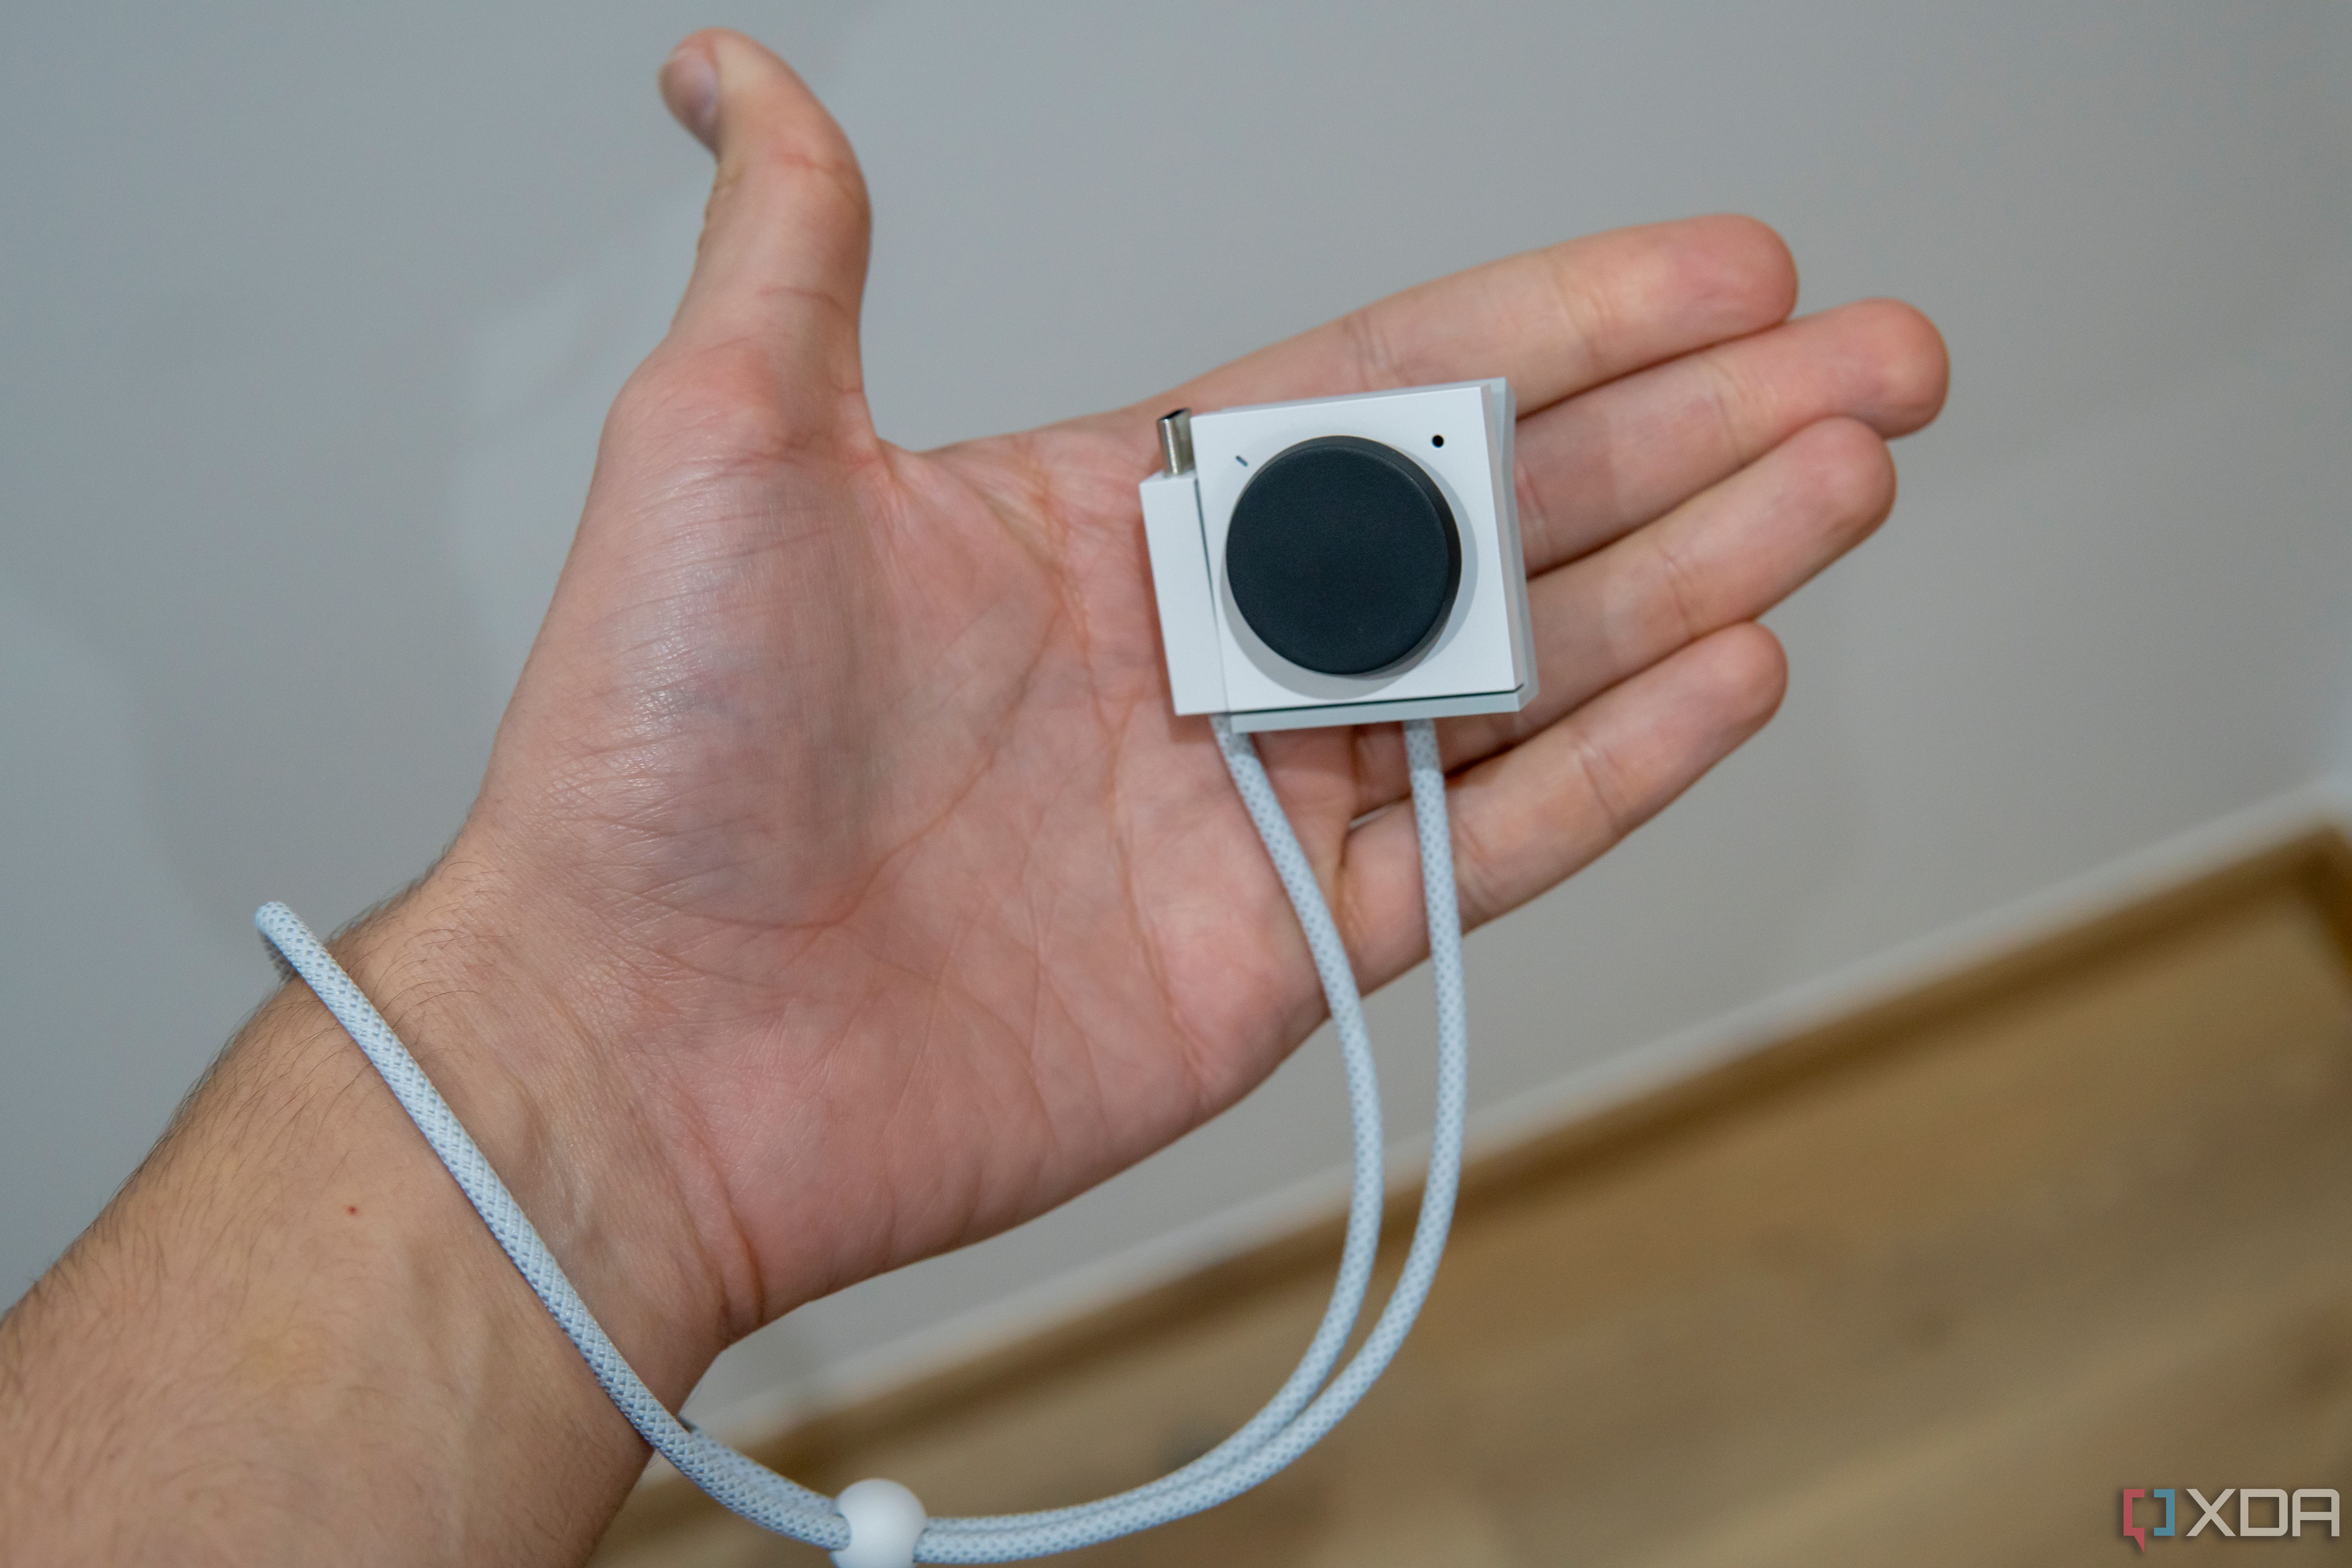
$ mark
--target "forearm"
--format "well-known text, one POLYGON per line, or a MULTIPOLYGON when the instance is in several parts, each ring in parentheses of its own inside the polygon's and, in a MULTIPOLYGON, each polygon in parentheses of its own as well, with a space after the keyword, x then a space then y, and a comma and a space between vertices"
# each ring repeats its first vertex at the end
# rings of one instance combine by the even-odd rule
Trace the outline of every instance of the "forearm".
MULTIPOLYGON (((520 1280, 356 1047, 299 983, 257 1013, 122 1194, 0 1326, 0 1561, 553 1563, 583 1560, 644 1462, 646 1450, 520 1280)), ((630 1137, 590 1133, 576 1086, 551 1086, 521 1037, 527 1021, 447 974, 413 910, 386 917, 338 952, 419 1053, 631 1360, 665 1400, 679 1399, 723 1337, 687 1265, 656 1245, 661 1187, 630 1168, 630 1137)))

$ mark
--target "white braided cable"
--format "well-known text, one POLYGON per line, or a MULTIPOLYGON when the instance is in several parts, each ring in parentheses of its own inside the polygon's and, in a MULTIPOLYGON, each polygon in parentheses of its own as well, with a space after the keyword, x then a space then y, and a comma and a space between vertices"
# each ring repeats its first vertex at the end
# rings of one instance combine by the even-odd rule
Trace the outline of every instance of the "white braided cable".
MULTIPOLYGON (((940 1563, 979 1563, 1024 1560, 1095 1544, 1196 1513, 1251 1489, 1298 1458, 1356 1405, 1399 1350, 1432 1285, 1450 1226, 1458 1182, 1466 1096, 1466 1000, 1462 975, 1460 931, 1442 761, 1432 723, 1417 720, 1404 725, 1421 852, 1440 1026, 1436 1119, 1421 1211, 1402 1273, 1381 1315, 1349 1365, 1306 1409, 1243 1452, 1234 1441, 1161 1481, 1079 1507, 1025 1515, 933 1521, 917 1545, 917 1561, 940 1563)), ((1220 747, 1300 918, 1335 1016, 1360 1006, 1351 968, 1323 896, 1252 745, 1221 716, 1213 719, 1220 747)))
MULTIPOLYGON (((1343 1047, 1354 1136, 1354 1179, 1340 1274, 1323 1321, 1298 1367, 1258 1415, 1209 1454, 1155 1483, 1088 1504, 1022 1515, 930 1520, 914 1542, 912 1561, 945 1563, 1012 1562, 1073 1550, 1198 1512, 1256 1485, 1300 1457, 1358 1402, 1392 1359, 1428 1294, 1451 1223, 1466 1106, 1466 1008, 1444 773, 1433 726, 1424 720, 1405 724, 1439 1016, 1437 1114, 1421 1211, 1401 1279, 1362 1347, 1338 1378, 1324 1385, 1359 1317, 1377 1246, 1382 1195, 1382 1152, 1377 1081, 1352 968, 1316 879, 1250 742, 1220 716, 1212 720, 1220 749, 1302 925, 1343 1047)), ((257 913, 257 928, 358 1042, 528 1283, 583 1355, 603 1388, 648 1443, 723 1506, 764 1528, 839 1552, 850 1545, 850 1528, 831 1500, 797 1485, 677 1420, 656 1400, 611 1342, 503 1184, 388 1025, 297 917, 274 901, 257 913)))

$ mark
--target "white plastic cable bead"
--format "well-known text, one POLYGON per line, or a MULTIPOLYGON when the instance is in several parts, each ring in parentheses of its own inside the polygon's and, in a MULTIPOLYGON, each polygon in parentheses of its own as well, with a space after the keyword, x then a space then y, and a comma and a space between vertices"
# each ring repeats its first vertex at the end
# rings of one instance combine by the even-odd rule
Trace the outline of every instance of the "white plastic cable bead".
POLYGON ((1404 724, 1438 1009, 1437 1110, 1420 1214, 1399 1283, 1356 1356, 1335 1377, 1332 1371, 1359 1318, 1378 1244, 1384 1194, 1383 1147, 1376 1075, 1352 968, 1322 893, 1251 742, 1221 716, 1211 720, 1219 747, 1304 930, 1343 1047, 1353 1129, 1354 1175, 1341 1268, 1327 1313, 1299 1365, 1265 1408, 1218 1448, 1158 1481, 1093 1503, 1021 1515, 929 1520, 913 1492, 891 1480, 864 1480, 829 1500, 761 1466, 673 1416, 626 1363, 480 1151, 386 1022, 298 917, 279 902, 263 905, 255 922, 284 967, 305 981, 367 1056, 515 1266, 583 1358, 607 1394, 651 1447, 723 1506, 765 1529, 827 1549, 840 1568, 905 1568, 908 1563, 993 1563, 1044 1556, 1113 1539, 1207 1509, 1256 1485, 1297 1458, 1355 1405, 1399 1350, 1432 1284, 1452 1220, 1466 1109, 1466 1008, 1444 773, 1433 726, 1425 720, 1404 724))
POLYGON ((917 1495, 900 1483, 885 1479, 868 1479, 846 1487, 835 1500, 849 1529, 850 1544, 831 1554, 836 1568, 912 1568, 916 1543, 929 1520, 917 1495))

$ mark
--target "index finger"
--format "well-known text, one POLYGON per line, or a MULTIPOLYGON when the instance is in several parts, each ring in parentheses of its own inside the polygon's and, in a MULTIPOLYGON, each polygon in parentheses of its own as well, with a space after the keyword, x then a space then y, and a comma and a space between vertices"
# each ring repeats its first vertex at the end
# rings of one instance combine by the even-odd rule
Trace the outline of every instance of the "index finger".
POLYGON ((1170 393, 1165 404, 1205 409, 1501 376, 1511 381, 1522 416, 1619 375, 1780 322, 1794 309, 1796 271, 1787 247, 1769 226, 1741 216, 1713 216, 1622 229, 1528 252, 1414 287, 1211 372, 1170 393))

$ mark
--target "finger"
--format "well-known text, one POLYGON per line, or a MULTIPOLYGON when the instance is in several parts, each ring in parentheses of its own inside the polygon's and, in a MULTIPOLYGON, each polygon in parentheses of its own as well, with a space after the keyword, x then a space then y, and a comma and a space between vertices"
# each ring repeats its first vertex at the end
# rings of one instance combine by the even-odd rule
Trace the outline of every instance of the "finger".
POLYGON ((864 182, 853 152, 837 124, 795 74, 769 50, 737 33, 712 28, 691 36, 676 48, 661 73, 663 96, 680 121, 712 147, 719 160, 694 270, 667 343, 685 353, 725 344, 752 347, 775 377, 774 392, 814 401, 858 389, 857 323, 867 262, 870 220, 864 182))
MULTIPOLYGON (((1535 734, 1601 692, 1715 632, 1759 617, 1870 535, 1892 511, 1897 484, 1894 464, 1881 437, 1859 421, 1840 417, 1817 423, 1650 525, 1530 583, 1529 603, 1539 675, 1538 696, 1520 712, 1460 719, 1439 726, 1448 768, 1459 768, 1535 734)), ((1408 788, 1401 732, 1391 725, 1361 728, 1353 759, 1360 789, 1350 817, 1402 799, 1408 788)))
POLYGON ((1880 300, 1843 306, 1660 364, 1555 405, 1520 423, 1517 442, 1518 512, 1528 572, 1537 574, 1612 541, 1739 468, 1804 426, 1833 415, 1855 417, 1885 438, 1907 434, 1931 421, 1942 405, 1949 364, 1941 336, 1923 314, 1900 301, 1880 300))
MULTIPOLYGON (((1481 924, 1539 895, 1585 866, 1654 815, 1769 721, 1786 689, 1786 661, 1772 634, 1750 623, 1719 630, 1622 684, 1528 741, 1456 777, 1448 792, 1458 890, 1465 926, 1481 924)), ((1427 946, 1416 834, 1411 812, 1400 807, 1362 823, 1349 837, 1338 913, 1342 932, 1367 986, 1383 984, 1425 955, 1427 946)))
POLYGON ((1453 727, 1451 766, 1458 766, 1542 728, 1622 679, 1719 629, 1758 618, 1870 536, 1890 515, 1896 494, 1896 469, 1883 440, 1859 421, 1837 417, 1808 426, 1760 458, 1666 515, 1591 556, 1544 574, 1530 584, 1530 610, 1541 680, 1537 699, 1517 714, 1481 716, 1453 727))
POLYGON ((1787 247, 1772 230, 1753 219, 1725 215, 1613 231, 1510 258, 1405 290, 1202 376, 1168 395, 1166 404, 1203 409, 1497 376, 1510 379, 1523 416, 1580 390, 1719 341, 1758 331, 1785 318, 1796 300, 1796 274, 1787 247))

